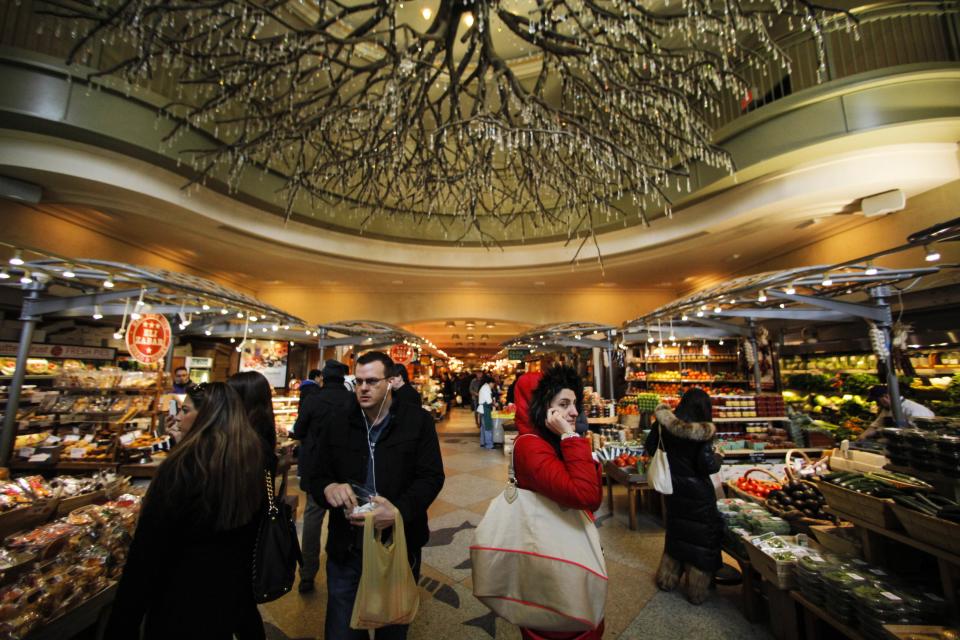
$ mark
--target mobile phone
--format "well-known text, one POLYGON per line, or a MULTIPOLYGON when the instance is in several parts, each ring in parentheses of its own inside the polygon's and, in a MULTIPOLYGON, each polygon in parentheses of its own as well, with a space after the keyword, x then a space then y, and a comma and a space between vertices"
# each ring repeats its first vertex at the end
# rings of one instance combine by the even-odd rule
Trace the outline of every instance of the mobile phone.
POLYGON ((171 399, 169 403, 168 410, 169 415, 175 419, 179 412, 179 407, 178 403, 176 399, 171 399))

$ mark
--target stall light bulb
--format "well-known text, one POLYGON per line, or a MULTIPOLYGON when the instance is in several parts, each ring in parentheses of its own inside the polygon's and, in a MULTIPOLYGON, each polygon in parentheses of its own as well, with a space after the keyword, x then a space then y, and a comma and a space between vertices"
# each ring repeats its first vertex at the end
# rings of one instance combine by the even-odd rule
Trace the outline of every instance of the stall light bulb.
POLYGON ((10 279, 10 275, 6 269, 4 268, 5 269, 0 269, 0 279, 4 280, 6 279, 10 279))
POLYGON ((428 20, 432 17, 432 9, 429 7, 425 7, 421 10, 421 14, 423 18, 423 19, 428 20))
POLYGON ((24 275, 20 278, 20 282, 23 284, 30 284, 34 281, 33 280, 30 273, 24 273, 24 275))
POLYGON ((103 283, 103 287, 109 289, 113 288, 115 286, 113 280, 108 278, 103 283))
POLYGON ((255 315, 250 315, 249 318, 250 322, 256 322, 258 321, 258 317, 255 315))
POLYGON ((118 340, 122 339, 123 335, 124 334, 120 331, 118 331, 113 334, 113 338, 117 340, 118 340))
POLYGON ((255 338, 251 340, 252 345, 257 343, 257 338, 256 340, 255 338))
POLYGON ((924 246, 925 254, 925 261, 930 262, 935 262, 941 259, 941 254, 934 248, 932 248, 927 245, 924 246))
POLYGON ((686 343, 686 346, 692 346, 692 342, 688 340, 686 343))
POLYGON ((206 329, 204 332, 204 334, 208 336, 212 335, 212 331, 210 329, 206 329))
POLYGON ((703 311, 697 311, 696 316, 699 317, 703 317, 704 315, 703 311))
POLYGON ((722 308, 719 305, 714 308, 714 313, 720 313, 722 312, 722 308))
POLYGON ((228 310, 225 308, 224 308, 220 310, 220 314, 223 315, 224 315, 228 314, 228 310))
POLYGON ((235 316, 239 319, 241 319, 245 316, 244 315, 242 311, 238 311, 235 316))
POLYGON ((137 311, 133 311, 130 316, 132 320, 138 320, 141 318, 141 314, 137 311))
POLYGON ((682 322, 683 321, 687 321, 688 320, 688 316, 685 314, 684 313, 681 317, 682 322))
POLYGON ((475 21, 474 16, 469 12, 464 14, 464 21, 465 25, 469 28, 473 26, 475 21))
POLYGON ((652 335, 649 335, 647 341, 649 343, 653 343, 654 341, 654 339, 652 335))
POLYGON ((233 344, 236 342, 236 339, 232 337, 229 340, 230 343, 233 344))
POLYGON ((22 257, 22 253, 20 250, 16 250, 13 256, 9 260, 9 264, 16 266, 20 266, 24 264, 22 257))
POLYGON ((701 310, 707 311, 706 310, 710 307, 707 304, 705 304, 701 306, 701 310))
POLYGON ((242 351, 242 347, 238 345, 235 349, 238 353, 242 351))
POLYGON ((68 266, 62 273, 63 277, 68 278, 75 278, 76 276, 75 272, 70 268, 68 266))
POLYGON ((718 343, 720 347, 724 345, 724 340, 722 339, 720 339, 718 343))
POLYGON ((279 325, 274 324, 271 328, 273 332, 275 332, 279 330, 279 325))
POLYGON ((872 264, 868 263, 866 268, 864 272, 864 274, 870 276, 877 275, 878 271, 878 269, 874 266, 872 264))
POLYGON ((767 297, 764 291, 761 290, 758 297, 758 302, 765 302, 767 301, 767 297))
POLYGON ((205 311, 209 311, 210 309, 210 305, 206 303, 204 303, 201 308, 205 311))
POLYGON ((785 309, 785 305, 784 303, 780 303, 778 308, 785 309))
POLYGON ((289 345, 292 346, 294 346, 294 341, 290 340, 292 341, 289 341, 289 345))
POLYGON ((832 285, 833 284, 833 280, 831 278, 829 274, 825 274, 823 279, 821 283, 822 285, 823 286, 828 287, 832 285))
POLYGON ((267 327, 262 327, 261 331, 263 332, 261 333, 266 333, 268 331, 267 327))
POLYGON ((669 337, 669 340, 672 342, 676 342, 676 338, 675 335, 671 334, 669 337))
POLYGON ((185 329, 186 328, 186 324, 182 322, 178 324, 178 326, 181 331, 185 329))
POLYGON ((103 317, 102 311, 99 305, 95 305, 94 310, 92 316, 93 319, 98 320, 102 319, 103 317))
POLYGON ((792 295, 796 294, 796 290, 792 283, 785 289, 785 293, 788 295, 792 295))

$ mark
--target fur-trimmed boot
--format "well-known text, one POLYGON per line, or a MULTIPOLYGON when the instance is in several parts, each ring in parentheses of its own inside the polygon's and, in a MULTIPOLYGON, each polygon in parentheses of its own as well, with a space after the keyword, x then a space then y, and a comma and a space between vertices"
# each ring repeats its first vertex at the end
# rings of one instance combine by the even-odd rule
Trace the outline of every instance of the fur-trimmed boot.
POLYGON ((656 583, 659 589, 666 591, 671 591, 676 588, 679 583, 683 569, 683 565, 664 552, 656 575, 656 583))
POLYGON ((713 573, 703 571, 691 565, 686 565, 687 588, 686 593, 688 601, 695 605, 700 605, 707 599, 713 578, 713 573))

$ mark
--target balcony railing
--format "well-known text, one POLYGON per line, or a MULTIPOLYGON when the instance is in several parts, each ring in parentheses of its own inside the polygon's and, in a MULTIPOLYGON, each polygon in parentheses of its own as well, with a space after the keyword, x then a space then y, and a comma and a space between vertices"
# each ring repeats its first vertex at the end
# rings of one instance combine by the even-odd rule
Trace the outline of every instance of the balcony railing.
MULTIPOLYGON (((824 33, 825 67, 819 67, 814 40, 808 32, 793 32, 777 41, 790 62, 788 73, 775 61, 758 68, 744 68, 739 71, 750 89, 744 96, 733 96, 726 100, 718 113, 708 117, 716 131, 747 113, 754 111, 785 97, 830 81, 851 77, 859 74, 909 65, 960 62, 960 0, 945 2, 900 2, 863 6, 852 11, 861 20, 857 32, 850 32, 839 26, 824 33)), ((35 9, 43 3, 30 0, 0 0, 0 46, 24 49, 64 60, 73 46, 78 35, 76 26, 37 13, 35 9)), ((99 40, 89 56, 79 62, 90 67, 104 69, 119 61, 121 55, 114 42, 99 40)), ((160 96, 173 97, 178 95, 177 84, 164 73, 145 88, 160 96)))

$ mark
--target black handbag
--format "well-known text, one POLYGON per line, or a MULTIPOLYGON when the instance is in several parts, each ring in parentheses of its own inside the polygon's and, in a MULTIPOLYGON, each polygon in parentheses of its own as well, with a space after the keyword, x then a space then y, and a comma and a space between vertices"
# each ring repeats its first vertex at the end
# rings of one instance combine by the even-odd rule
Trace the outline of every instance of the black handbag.
POLYGON ((265 471, 267 495, 267 508, 259 526, 254 552, 253 565, 253 584, 254 598, 257 603, 266 603, 280 598, 292 589, 298 564, 303 564, 292 509, 285 501, 277 499, 273 489, 272 472, 265 471))

